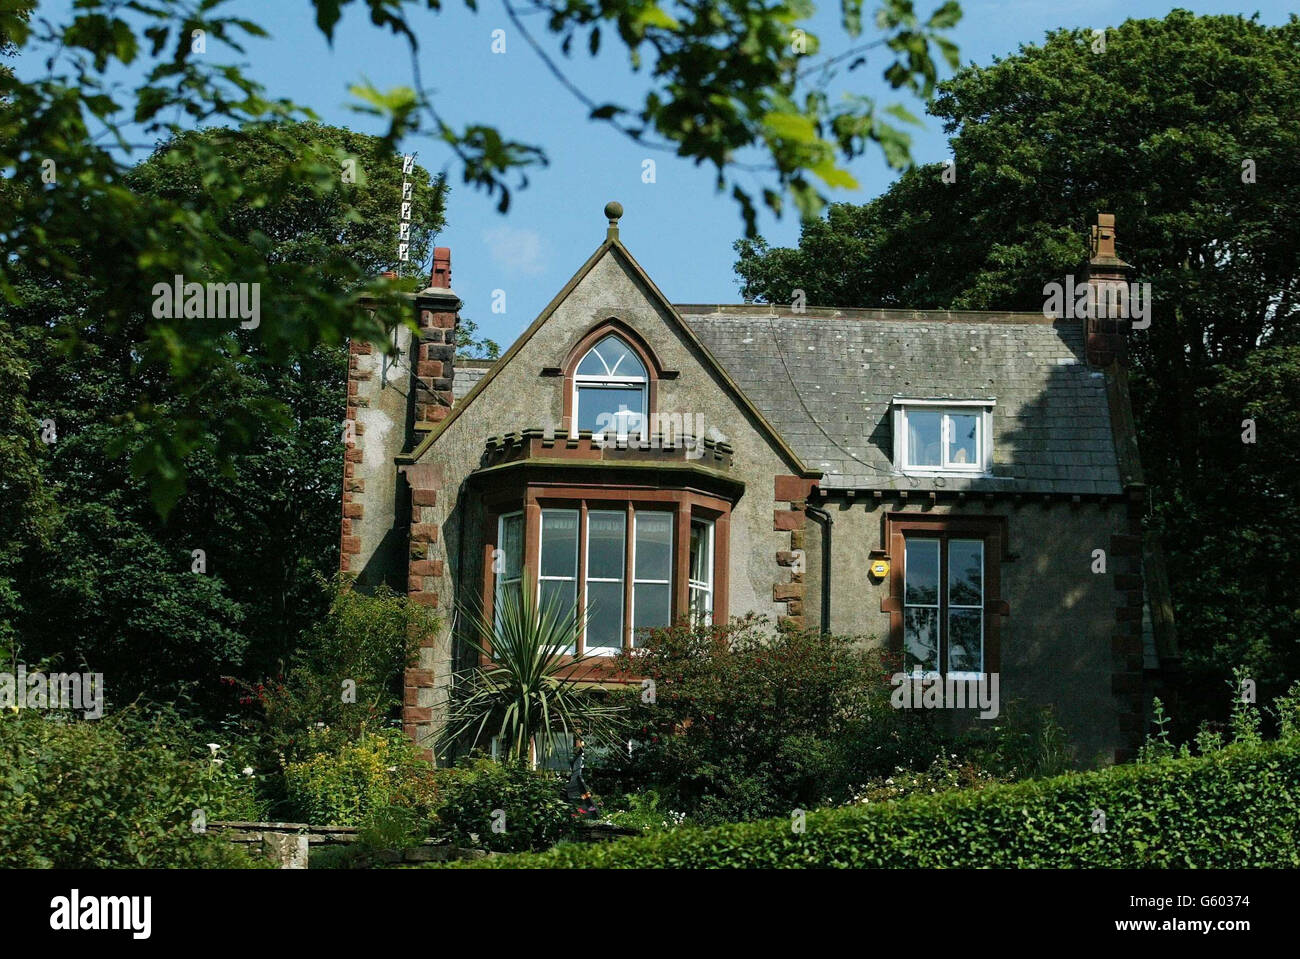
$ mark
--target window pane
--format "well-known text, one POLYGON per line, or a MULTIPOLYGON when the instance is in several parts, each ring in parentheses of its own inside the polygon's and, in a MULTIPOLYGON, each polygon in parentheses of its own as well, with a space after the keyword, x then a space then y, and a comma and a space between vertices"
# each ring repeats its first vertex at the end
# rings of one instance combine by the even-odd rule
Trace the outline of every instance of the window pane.
POLYGON ((569 621, 576 602, 576 580, 569 581, 543 580, 540 584, 540 594, 541 606, 543 610, 548 609, 548 604, 553 602, 558 604, 555 614, 557 621, 562 624, 569 621))
POLYGON ((534 738, 534 742, 538 747, 538 767, 543 769, 565 771, 570 769, 572 761, 572 738, 569 734, 562 732, 555 732, 548 735, 540 735, 534 738))
POLYGON ((619 336, 611 334, 602 339, 584 358, 575 370, 578 375, 637 377, 646 377, 646 370, 636 355, 619 336))
POLYGON ((943 414, 939 412, 916 410, 907 410, 906 417, 908 450, 907 461, 909 466, 941 466, 941 435, 943 414))
POLYGON ((543 510, 542 519, 540 576, 576 577, 577 557, 578 511, 574 510, 543 510))
POLYGON ((586 639, 586 648, 605 647, 622 648, 624 587, 622 583, 589 582, 587 586, 588 620, 586 639))
POLYGON ((604 511, 589 511, 588 516, 588 539, 587 570, 588 577, 622 579, 625 559, 625 534, 626 516, 624 512, 604 511))
POLYGON ((671 587, 667 584, 636 584, 634 597, 633 645, 640 645, 644 637, 637 637, 637 631, 643 628, 669 625, 671 616, 671 587))
POLYGON ((617 434, 640 435, 644 419, 644 389, 640 386, 580 386, 577 391, 578 412, 577 417, 579 430, 593 431, 612 430, 617 434))
POLYGON ((650 579, 659 580, 669 580, 671 576, 673 514, 666 512, 638 512, 635 517, 635 579, 640 580, 650 579))
POLYGON ((712 571, 709 560, 710 544, 712 524, 704 521, 696 520, 691 522, 690 543, 690 565, 689 576, 690 580, 712 585, 712 571))
POLYGON ((950 430, 947 455, 949 464, 963 464, 974 465, 978 463, 977 454, 977 436, 981 416, 968 414, 949 414, 950 430))
POLYGON ((521 513, 502 517, 501 526, 501 540, 498 545, 502 552, 503 563, 499 575, 506 580, 517 580, 521 574, 523 547, 523 518, 521 513))
POLYGON ((692 586, 690 590, 690 617, 692 623, 708 623, 711 617, 712 607, 712 599, 710 591, 692 586))
POLYGON ((938 609, 910 607, 904 610, 904 672, 933 672, 939 669, 938 644, 938 609))
POLYGON ((948 668, 950 672, 983 672, 982 653, 982 610, 972 609, 950 609, 949 614, 948 647, 948 668))
POLYGON ((938 605, 939 540, 915 539, 908 538, 905 543, 905 605, 938 605))
POLYGON ((948 592, 949 604, 957 606, 982 606, 983 542, 976 540, 952 540, 949 544, 949 579, 948 592))

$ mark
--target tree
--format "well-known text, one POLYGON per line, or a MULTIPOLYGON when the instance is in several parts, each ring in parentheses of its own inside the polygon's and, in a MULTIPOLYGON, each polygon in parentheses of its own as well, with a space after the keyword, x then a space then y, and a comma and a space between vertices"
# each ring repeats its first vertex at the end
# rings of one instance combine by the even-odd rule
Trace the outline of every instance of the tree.
POLYGON ((771 249, 760 241, 739 241, 737 269, 747 298, 788 303, 795 287, 821 305, 1041 310, 1044 284, 1079 272, 1087 254, 1087 228, 1099 211, 1116 213, 1121 256, 1135 266, 1134 280, 1152 283, 1154 303, 1150 330, 1133 334, 1134 394, 1143 459, 1152 498, 1151 527, 1164 533, 1183 649, 1201 701, 1211 702, 1214 679, 1244 661, 1258 680, 1273 687, 1300 673, 1293 612, 1300 607, 1300 524, 1284 503, 1300 494, 1295 474, 1278 459, 1296 448, 1276 404, 1263 398, 1258 448, 1241 442, 1248 381, 1275 398, 1292 395, 1295 366, 1285 361, 1262 380, 1268 349, 1296 344, 1300 301, 1300 20, 1269 28, 1252 19, 1173 12, 1162 20, 1131 20, 1106 31, 1103 53, 1091 31, 1058 31, 987 67, 969 66, 941 86, 931 112, 945 121, 954 162, 945 183, 943 163, 910 170, 882 196, 863 206, 832 206, 826 218, 805 221, 798 249, 771 249))
POLYGON ((477 323, 462 316, 457 323, 457 358, 497 360, 500 355, 500 345, 492 339, 485 337, 481 338, 477 337, 478 329, 477 323))
MULTIPOLYGON (((96 319, 103 334, 131 341, 142 362, 164 369, 174 385, 169 404, 148 392, 137 398, 125 421, 139 441, 112 448, 129 455, 133 475, 147 478, 159 512, 169 512, 187 481, 187 462, 211 432, 225 437, 214 453, 224 468, 241 443, 244 424, 218 423, 204 406, 202 384, 234 375, 252 341, 274 362, 354 336, 385 344, 385 326, 400 319, 397 288, 331 246, 320 261, 290 264, 267 255, 275 238, 226 216, 227 209, 279 209, 286 190, 307 190, 313 204, 328 206, 348 190, 347 157, 337 153, 294 156, 295 141, 281 121, 312 118, 298 105, 274 99, 223 56, 266 32, 251 20, 224 15, 223 0, 161 0, 123 5, 117 0, 82 0, 62 19, 0 7, 0 37, 48 63, 45 73, 27 81, 0 74, 0 96, 14 106, 0 114, 0 170, 26 187, 5 193, 6 225, 0 233, 0 293, 13 297, 15 266, 68 283, 84 281, 98 294, 96 319), (265 323, 240 331, 227 318, 155 315, 147 311, 156 285, 178 275, 194 282, 236 283, 259 289, 265 323), (140 195, 124 184, 132 128, 179 142, 202 193, 140 195), (221 124, 258 127, 268 149, 286 157, 281 177, 250 181, 205 140, 178 141, 186 128, 221 124), (111 76, 113 69, 139 61, 145 65, 144 80, 125 103, 111 76), (364 296, 379 304, 374 313, 356 308, 364 296)), ((649 149, 664 149, 715 167, 719 189, 730 187, 752 230, 755 202, 734 174, 738 152, 751 150, 764 158, 762 196, 777 211, 787 191, 805 212, 822 201, 814 180, 830 188, 853 185, 838 163, 878 144, 892 164, 908 162, 907 136, 892 122, 913 119, 901 106, 882 110, 867 97, 831 98, 826 87, 837 75, 835 58, 819 58, 819 38, 798 26, 813 10, 806 0, 729 0, 724 4, 674 3, 671 13, 650 0, 529 0, 523 10, 505 2, 510 26, 567 82, 522 15, 534 11, 566 56, 582 37, 593 56, 610 33, 626 48, 634 71, 648 65, 648 90, 640 107, 594 102, 568 84, 591 108, 592 120, 615 126, 649 149)), ((464 180, 510 204, 510 178, 545 163, 544 152, 476 121, 458 130, 444 120, 419 78, 418 41, 401 0, 364 0, 372 23, 406 38, 412 57, 413 86, 381 91, 364 84, 352 88, 358 110, 386 118, 385 150, 405 135, 427 134, 460 165, 464 180)), ((945 35, 961 16, 956 0, 945 1, 927 21, 917 17, 911 0, 886 0, 877 20, 890 86, 927 98, 938 76, 932 46, 953 66, 957 50, 945 35)), ((346 0, 312 0, 303 6, 331 42, 346 0)), ((862 35, 861 0, 842 0, 842 29, 851 41, 862 35)))
MULTIPOLYGON (((218 681, 223 674, 255 678, 280 672, 300 633, 323 614, 329 602, 316 581, 337 571, 348 349, 339 342, 293 345, 278 362, 252 337, 235 343, 226 361, 181 385, 139 350, 149 319, 142 311, 117 328, 103 320, 103 292, 88 279, 69 280, 22 265, 11 270, 13 302, 0 307, 0 321, 14 332, 0 339, 0 374, 15 422, 28 424, 4 440, 11 459, 0 486, 7 495, 0 525, 0 598, 13 612, 4 618, 29 663, 50 655, 71 668, 84 663, 111 676, 109 692, 117 703, 142 694, 167 699, 192 686, 196 705, 210 713, 224 707, 218 681), (151 441, 146 425, 134 417, 142 396, 161 411, 190 402, 200 402, 213 430, 196 434, 185 464, 188 485, 164 520, 150 504, 150 488, 127 465, 151 441), (127 456, 107 459, 102 451, 117 444, 127 456), (52 442, 40 442, 42 422, 52 424, 52 442), (48 497, 50 506, 37 508, 37 494, 48 497)), ((277 204, 233 201, 206 211, 208 230, 262 236, 265 260, 286 273, 344 260, 373 275, 393 264, 403 176, 376 138, 315 124, 187 133, 162 146, 124 179, 143 201, 162 194, 170 201, 201 206, 203 165, 192 158, 209 155, 257 194, 303 158, 343 152, 358 159, 359 182, 324 196, 291 180, 279 188, 277 204)), ((414 185, 413 249, 422 258, 443 225, 446 186, 418 166, 405 178, 414 185)), ((79 253, 89 278, 100 250, 87 248, 79 253)))

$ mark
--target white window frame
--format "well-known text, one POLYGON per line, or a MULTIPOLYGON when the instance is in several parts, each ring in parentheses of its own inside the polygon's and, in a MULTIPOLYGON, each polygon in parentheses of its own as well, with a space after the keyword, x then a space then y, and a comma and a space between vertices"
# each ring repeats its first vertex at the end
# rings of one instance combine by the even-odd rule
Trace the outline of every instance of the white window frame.
POLYGON ((996 399, 980 400, 927 399, 895 397, 893 403, 894 462, 896 471, 916 475, 989 475, 992 470, 992 417, 996 399), (941 413, 941 465, 911 465, 908 460, 908 414, 910 410, 941 413), (981 412, 977 432, 977 451, 974 463, 947 463, 949 437, 952 427, 950 416, 954 414, 968 415, 976 411, 981 412))
POLYGON ((615 371, 610 371, 606 374, 578 374, 577 370, 600 344, 610 337, 617 338, 644 368, 644 362, 626 338, 611 332, 596 342, 578 361, 574 368, 571 402, 571 415, 570 437, 577 438, 579 433, 581 388, 586 387, 598 387, 603 386, 620 388, 639 387, 642 408, 640 438, 643 442, 648 439, 649 419, 649 383, 648 372, 642 375, 630 376, 617 375, 615 371))
MULTIPOLYGON (((521 551, 519 569, 520 575, 512 579, 506 578, 504 564, 502 573, 498 574, 494 571, 493 613, 494 624, 499 626, 502 606, 501 599, 504 590, 511 585, 522 583, 522 575, 525 562, 526 545, 521 529, 520 547, 521 551)), ((515 511, 510 513, 501 515, 498 519, 497 542, 497 548, 502 550, 504 558, 505 540, 505 528, 506 520, 517 517, 523 525, 523 511, 515 511)))
MULTIPOLYGON (((583 529, 581 511, 575 508, 557 507, 544 507, 538 523, 537 575, 537 600, 539 607, 542 602, 542 582, 572 582, 574 594, 575 604, 580 598, 578 594, 579 572, 579 561, 582 551, 582 539, 583 529), (547 512, 570 512, 574 514, 578 534, 575 539, 573 577, 545 576, 541 574, 543 552, 545 545, 545 516, 547 512)), ((570 655, 576 655, 574 646, 569 646, 566 652, 570 655)))
POLYGON ((635 649, 635 633, 636 629, 635 606, 638 585, 668 585, 669 592, 670 623, 665 625, 671 625, 671 612, 674 602, 672 585, 676 567, 677 510, 634 510, 632 514, 631 566, 629 573, 631 580, 630 599, 627 612, 627 635, 629 645, 635 649), (636 535, 637 525, 643 512, 659 516, 666 516, 670 518, 669 528, 670 538, 668 572, 668 579, 648 579, 636 577, 636 535))
POLYGON ((691 517, 691 527, 698 523, 705 528, 706 534, 704 571, 707 576, 707 580, 690 579, 690 556, 687 557, 687 567, 688 587, 687 608, 691 615, 692 627, 701 623, 695 619, 694 613, 689 611, 694 609, 693 598, 698 591, 706 596, 703 624, 712 624, 714 604, 714 547, 715 525, 713 520, 700 517, 691 517))
MULTIPOLYGON (((588 610, 590 584, 594 581, 598 583, 618 583, 622 588, 622 593, 625 598, 628 572, 625 568, 623 577, 617 578, 597 576, 593 577, 591 570, 590 527, 592 513, 602 513, 622 516, 624 533, 623 550, 624 562, 626 563, 629 529, 626 509, 605 509, 589 507, 586 512, 587 517, 586 526, 581 532, 585 539, 579 541, 579 548, 582 552, 584 542, 587 559, 587 567, 582 598, 584 615, 588 610)), ((622 643, 630 621, 630 609, 622 609, 619 634, 620 646, 614 647, 588 645, 585 624, 582 639, 584 653, 595 656, 614 656, 622 651, 622 643)))

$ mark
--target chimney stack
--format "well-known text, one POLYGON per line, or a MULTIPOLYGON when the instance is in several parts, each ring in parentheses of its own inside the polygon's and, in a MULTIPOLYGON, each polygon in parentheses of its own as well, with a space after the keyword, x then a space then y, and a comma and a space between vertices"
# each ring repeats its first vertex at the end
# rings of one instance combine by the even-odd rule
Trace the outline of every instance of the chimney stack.
POLYGON ((1126 335, 1129 324, 1129 277, 1132 267, 1117 256, 1116 249, 1115 215, 1099 212, 1096 225, 1091 228, 1090 248, 1091 252, 1088 269, 1090 315, 1084 318, 1084 337, 1087 360, 1093 367, 1104 367, 1116 360, 1124 361, 1126 353, 1126 335))
POLYGON ((451 288, 451 259, 449 247, 437 247, 434 251, 429 287, 416 294, 415 306, 420 335, 416 346, 414 427, 416 439, 434 429, 450 412, 453 401, 453 388, 458 312, 462 304, 451 288))

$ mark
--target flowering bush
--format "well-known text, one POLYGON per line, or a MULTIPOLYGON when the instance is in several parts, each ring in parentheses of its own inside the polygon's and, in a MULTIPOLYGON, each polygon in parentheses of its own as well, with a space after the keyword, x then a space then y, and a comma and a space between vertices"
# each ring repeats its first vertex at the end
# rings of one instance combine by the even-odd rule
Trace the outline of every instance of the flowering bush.
POLYGON ((401 701, 401 676, 412 660, 418 636, 435 630, 437 620, 429 610, 382 586, 370 595, 351 588, 346 581, 336 580, 326 586, 331 599, 328 615, 305 634, 286 675, 255 683, 226 682, 239 688, 239 705, 256 707, 256 713, 246 718, 243 734, 261 739, 267 756, 291 762, 306 760, 322 752, 338 752, 346 743, 364 738, 397 717, 401 701))
MULTIPOLYGON (((302 761, 288 764, 283 771, 288 800, 295 818, 317 825, 360 826, 366 824, 377 810, 391 806, 400 806, 413 810, 424 822, 429 820, 438 801, 438 787, 432 767, 418 756, 412 743, 400 730, 390 729, 380 732, 369 732, 332 750, 321 750, 302 761)), ((329 729, 309 734, 309 742, 332 742, 329 729)))
POLYGON ((957 753, 939 754, 927 769, 919 770, 898 765, 889 776, 873 780, 853 789, 846 805, 862 805, 899 799, 917 795, 936 794, 956 789, 980 789, 999 780, 993 774, 968 761, 959 761, 957 753))
POLYGON ((644 792, 625 794, 621 804, 624 808, 611 810, 599 821, 612 825, 648 832, 655 832, 675 828, 685 824, 687 817, 685 813, 662 808, 659 794, 652 789, 644 792))

